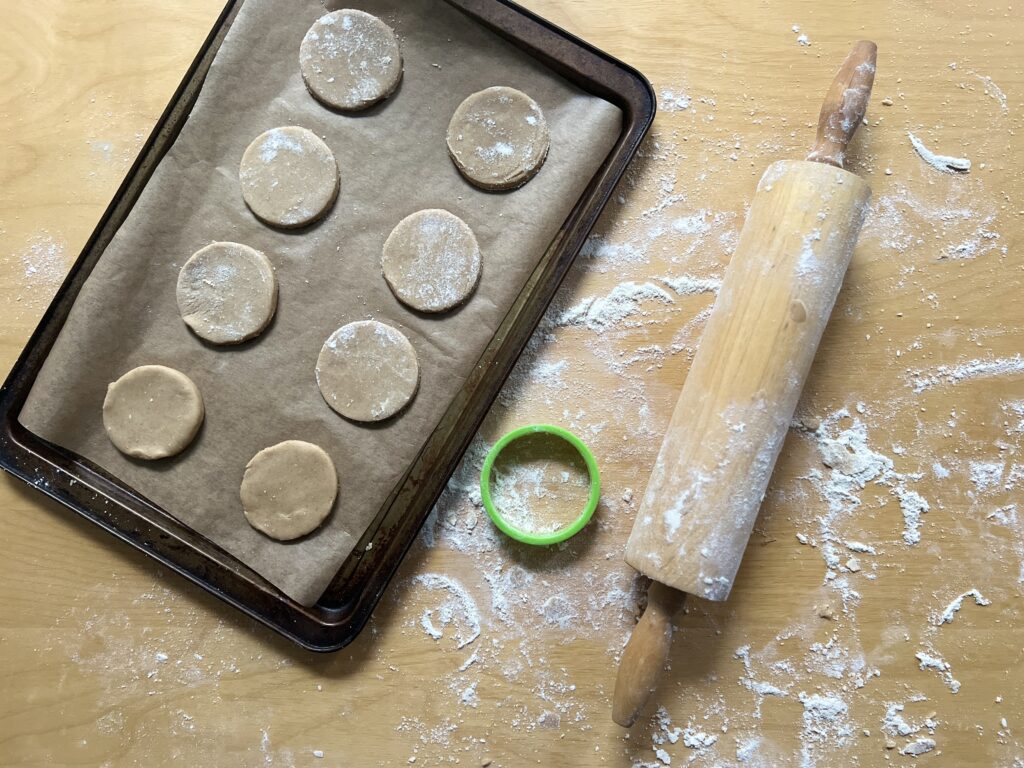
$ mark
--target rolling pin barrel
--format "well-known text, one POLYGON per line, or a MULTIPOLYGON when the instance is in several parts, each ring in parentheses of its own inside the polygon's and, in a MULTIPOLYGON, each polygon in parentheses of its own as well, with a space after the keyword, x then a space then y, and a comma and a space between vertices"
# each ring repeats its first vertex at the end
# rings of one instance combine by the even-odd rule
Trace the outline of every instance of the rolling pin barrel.
POLYGON ((750 211, 666 434, 626 548, 626 560, 632 567, 666 585, 711 600, 724 600, 728 596, 774 466, 852 254, 870 194, 869 185, 855 175, 825 163, 782 160, 769 167, 759 183, 750 211))

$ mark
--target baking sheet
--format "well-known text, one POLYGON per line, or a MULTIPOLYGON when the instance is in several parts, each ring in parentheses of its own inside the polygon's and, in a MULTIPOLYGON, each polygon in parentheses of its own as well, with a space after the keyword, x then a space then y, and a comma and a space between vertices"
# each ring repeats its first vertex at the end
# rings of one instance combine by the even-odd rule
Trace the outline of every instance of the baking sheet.
POLYGON ((406 70, 398 91, 382 105, 354 118, 329 111, 308 95, 297 69, 298 45, 309 26, 325 10, 318 0, 246 0, 226 37, 188 122, 84 286, 18 418, 26 428, 93 461, 241 560, 300 603, 314 603, 405 472, 468 375, 527 278, 621 132, 622 116, 618 108, 573 86, 441 0, 369 0, 356 6, 381 17, 399 33, 406 70), (511 193, 486 193, 466 184, 448 158, 444 138, 449 116, 466 95, 497 83, 519 88, 538 100, 551 126, 552 148, 543 170, 526 187, 511 193), (275 265, 280 285, 279 309, 271 328, 252 342, 229 348, 206 346, 181 321, 174 298, 178 270, 193 252, 215 240, 237 240, 264 251, 275 265), (396 418, 372 428, 336 416, 320 397, 313 372, 322 341, 341 324, 370 317, 400 327, 418 350, 422 386, 411 406, 396 418), (417 209, 447 207, 475 230, 483 253, 482 280, 470 301, 458 311, 437 317, 419 316, 396 302, 380 275, 379 258, 384 239, 400 219, 417 209), (302 124, 324 138, 338 159, 342 180, 338 202, 324 221, 302 232, 278 232, 259 223, 243 204, 237 178, 238 161, 251 139, 270 127, 302 124), (254 531, 243 518, 237 493, 246 462, 259 450, 284 439, 304 439, 325 447, 338 467, 340 490, 334 513, 318 532, 289 545, 275 542, 254 531), (138 462, 118 454, 103 433, 101 407, 107 384, 137 365, 165 364, 187 373, 203 392, 208 416, 199 437, 182 456, 156 463, 138 462))

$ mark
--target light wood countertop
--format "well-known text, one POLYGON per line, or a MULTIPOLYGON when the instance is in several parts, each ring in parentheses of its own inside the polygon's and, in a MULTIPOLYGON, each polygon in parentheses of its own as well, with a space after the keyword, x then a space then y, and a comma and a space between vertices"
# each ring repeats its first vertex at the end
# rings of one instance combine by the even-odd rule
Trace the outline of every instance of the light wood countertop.
MULTIPOLYGON (((727 766, 1024 765, 1024 357, 1024 141, 1024 15, 1008 4, 667 0, 530 0, 529 8, 640 69, 655 85, 662 108, 651 137, 596 229, 597 235, 563 287, 548 333, 539 336, 480 433, 477 450, 519 424, 552 420, 575 429, 593 448, 604 471, 604 501, 589 531, 554 552, 527 552, 497 538, 472 498, 474 453, 358 641, 336 655, 316 656, 299 650, 5 475, 0 481, 0 763, 6 766, 311 765, 685 765, 727 766), (609 719, 617 655, 632 625, 637 587, 620 556, 641 492, 758 177, 772 160, 803 157, 812 140, 820 99, 852 40, 875 39, 880 60, 868 125, 857 134, 851 166, 874 187, 873 209, 797 413, 804 427, 791 431, 730 601, 718 605, 694 600, 683 618, 658 701, 665 715, 641 721, 628 736, 609 719), (935 152, 971 158, 969 175, 940 174, 913 152, 908 130, 935 152), (935 749, 915 759, 899 750, 927 737, 935 749), (941 624, 945 607, 972 588, 960 611, 941 624)), ((132 0, 2 0, 0 31, 0 369, 9 370, 218 14, 219 0, 157 4, 132 0)))

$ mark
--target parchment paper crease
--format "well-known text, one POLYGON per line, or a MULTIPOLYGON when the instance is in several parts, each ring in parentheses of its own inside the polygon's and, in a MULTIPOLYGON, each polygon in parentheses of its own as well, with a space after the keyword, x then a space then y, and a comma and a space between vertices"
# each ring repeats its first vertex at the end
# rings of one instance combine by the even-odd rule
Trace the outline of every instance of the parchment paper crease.
POLYGON ((246 0, 224 42, 190 118, 82 290, 19 418, 28 429, 95 462, 243 561, 290 596, 308 605, 316 600, 434 428, 531 271, 621 132, 621 114, 615 106, 586 94, 440 0, 368 0, 354 6, 380 16, 397 30, 406 63, 400 90, 380 106, 356 118, 328 111, 306 92, 297 65, 300 40, 324 8, 318 0, 246 0), (519 191, 497 194, 475 190, 460 177, 447 156, 444 136, 451 113, 466 95, 492 85, 509 85, 529 93, 541 104, 552 131, 551 153, 540 175, 519 191), (411 408, 382 426, 370 429, 341 419, 322 401, 314 377, 315 360, 326 337, 343 323, 371 317, 402 328, 418 352, 423 380, 411 408), (277 319, 261 337, 237 347, 216 348, 203 344, 181 321, 174 298, 178 269, 197 249, 217 239, 244 242, 268 254, 281 281, 277 319), (243 205, 238 184, 238 162, 251 139, 270 127, 303 125, 326 139, 341 168, 341 191, 336 205, 322 224, 296 234, 277 231, 260 224, 243 205), (454 313, 428 318, 411 313, 394 299, 380 274, 381 247, 394 224, 422 208, 447 208, 475 230, 483 253, 482 281, 469 303, 454 313), (255 531, 243 520, 238 489, 246 462, 261 448, 294 437, 319 444, 333 457, 339 471, 340 493, 334 513, 319 531, 293 544, 276 543, 255 531), (153 463, 136 462, 120 455, 104 435, 100 410, 107 384, 135 366, 149 363, 169 365, 188 374, 202 390, 208 416, 197 441, 182 457, 153 463))

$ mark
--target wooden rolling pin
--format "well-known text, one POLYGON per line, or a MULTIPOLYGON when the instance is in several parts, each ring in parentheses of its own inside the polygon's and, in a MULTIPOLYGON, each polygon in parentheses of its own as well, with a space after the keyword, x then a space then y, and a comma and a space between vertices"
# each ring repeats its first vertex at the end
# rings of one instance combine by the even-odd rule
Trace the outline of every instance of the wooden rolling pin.
POLYGON ((622 655, 613 700, 613 719, 622 726, 631 727, 656 687, 669 653, 674 619, 687 593, 718 602, 727 598, 821 337, 847 270, 871 194, 868 183, 842 168, 846 147, 864 117, 875 73, 876 45, 867 41, 856 43, 828 91, 820 114, 816 143, 805 161, 779 161, 770 166, 760 180, 740 238, 675 409, 626 547, 626 562, 652 579, 646 609, 622 655))

